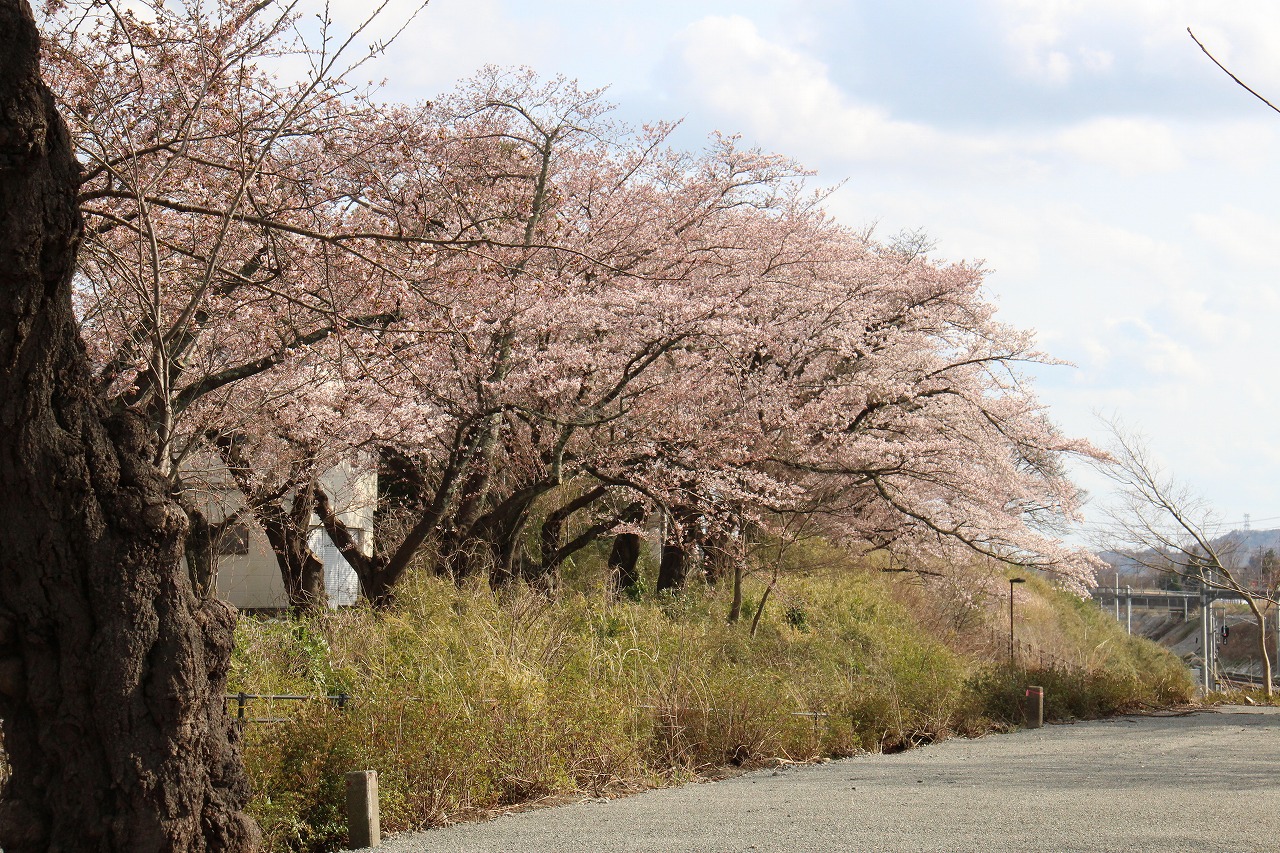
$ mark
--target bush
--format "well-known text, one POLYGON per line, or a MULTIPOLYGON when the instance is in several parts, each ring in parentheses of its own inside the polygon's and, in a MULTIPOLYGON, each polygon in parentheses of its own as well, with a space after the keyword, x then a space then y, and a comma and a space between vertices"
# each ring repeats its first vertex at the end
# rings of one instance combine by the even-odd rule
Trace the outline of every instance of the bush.
POLYGON ((683 595, 603 601, 568 591, 557 601, 518 587, 496 596, 485 587, 456 588, 452 583, 420 578, 404 589, 394 613, 356 609, 282 621, 240 620, 232 689, 255 693, 352 694, 344 710, 323 699, 251 706, 249 717, 286 720, 246 726, 245 755, 257 793, 250 809, 264 827, 271 850, 307 853, 338 849, 344 837, 342 775, 357 768, 378 770, 383 827, 389 831, 425 828, 560 794, 608 795, 684 779, 725 766, 899 749, 961 733, 972 735, 1017 723, 1024 684, 1044 684, 1050 719, 1095 716, 1141 705, 1185 701, 1191 686, 1181 663, 1153 645, 1128 638, 1096 610, 1040 584, 1028 606, 1058 654, 1080 665, 1017 673, 991 663, 1008 648, 990 641, 1000 610, 988 608, 990 623, 966 615, 964 630, 939 630, 915 587, 843 566, 839 572, 787 575, 770 600, 753 638, 747 625, 724 622, 725 603, 709 588, 692 588, 683 595))

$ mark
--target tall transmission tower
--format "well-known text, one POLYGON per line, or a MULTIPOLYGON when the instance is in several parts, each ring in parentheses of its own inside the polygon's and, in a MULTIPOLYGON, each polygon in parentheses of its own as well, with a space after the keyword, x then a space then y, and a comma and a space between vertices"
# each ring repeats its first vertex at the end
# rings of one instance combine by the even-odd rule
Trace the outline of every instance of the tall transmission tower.
POLYGON ((1248 533, 1251 529, 1251 518, 1250 514, 1246 513, 1243 516, 1243 530, 1248 533))

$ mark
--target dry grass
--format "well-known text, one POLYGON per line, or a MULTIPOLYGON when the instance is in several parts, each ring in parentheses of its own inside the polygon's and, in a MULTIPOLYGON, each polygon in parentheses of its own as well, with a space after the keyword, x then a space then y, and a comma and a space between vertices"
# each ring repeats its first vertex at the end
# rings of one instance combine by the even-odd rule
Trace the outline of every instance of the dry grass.
MULTIPOLYGON (((351 769, 379 770, 383 827, 392 831, 443 824, 566 793, 605 797, 724 768, 773 760, 800 761, 915 745, 955 733, 976 734, 1011 723, 1022 683, 1046 683, 1050 715, 1081 716, 1185 699, 1191 687, 1179 663, 1150 644, 1128 638, 1102 613, 1037 581, 1021 592, 1019 630, 1074 666, 1027 674, 1000 667, 1008 648, 995 640, 1007 628, 995 578, 986 597, 933 588, 841 563, 836 552, 816 546, 821 560, 802 553, 807 571, 786 573, 753 639, 746 624, 725 624, 726 592, 696 588, 677 598, 614 602, 570 591, 554 602, 522 588, 495 598, 487 589, 420 579, 408 585, 395 612, 380 615, 360 608, 292 622, 240 622, 233 689, 257 693, 347 693, 356 698, 342 711, 320 700, 272 710, 288 721, 246 727, 246 756, 258 794, 252 807, 276 852, 338 850, 343 839, 341 775, 351 769)), ((594 583, 580 566, 583 590, 594 583)))

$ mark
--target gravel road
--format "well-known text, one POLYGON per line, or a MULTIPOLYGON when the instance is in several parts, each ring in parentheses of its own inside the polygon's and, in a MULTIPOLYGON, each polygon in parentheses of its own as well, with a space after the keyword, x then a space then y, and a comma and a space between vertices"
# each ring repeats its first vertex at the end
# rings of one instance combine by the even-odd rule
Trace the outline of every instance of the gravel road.
POLYGON ((1043 851, 1216 851, 1280 851, 1280 709, 1230 708, 1175 717, 1133 716, 967 740, 957 739, 900 754, 867 756, 817 765, 755 772, 723 781, 654 791, 610 802, 591 801, 505 816, 491 821, 395 837, 383 843, 386 853, 482 853, 605 853, 609 851, 1043 851))

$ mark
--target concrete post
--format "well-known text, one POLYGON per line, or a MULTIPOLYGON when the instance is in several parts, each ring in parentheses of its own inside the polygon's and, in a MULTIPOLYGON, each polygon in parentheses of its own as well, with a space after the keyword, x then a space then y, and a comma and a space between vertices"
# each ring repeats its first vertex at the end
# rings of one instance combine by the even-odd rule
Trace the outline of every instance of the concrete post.
POLYGON ((346 798, 349 838, 349 847, 353 850, 380 846, 380 825, 378 803, 377 772, 370 770, 346 773, 346 798))
POLYGON ((1211 617, 1208 604, 1209 600, 1206 589, 1201 589, 1201 617, 1202 625, 1201 638, 1202 662, 1201 685, 1203 693, 1207 695, 1211 689, 1211 672, 1212 638, 1210 622, 1211 617))
POLYGON ((1025 725, 1029 728, 1039 728, 1043 726, 1044 689, 1040 686, 1028 686, 1025 693, 1023 711, 1025 725))
POLYGON ((1127 633, 1132 636, 1132 621, 1133 599, 1131 586, 1126 585, 1125 589, 1126 593, 1126 619, 1127 633))

